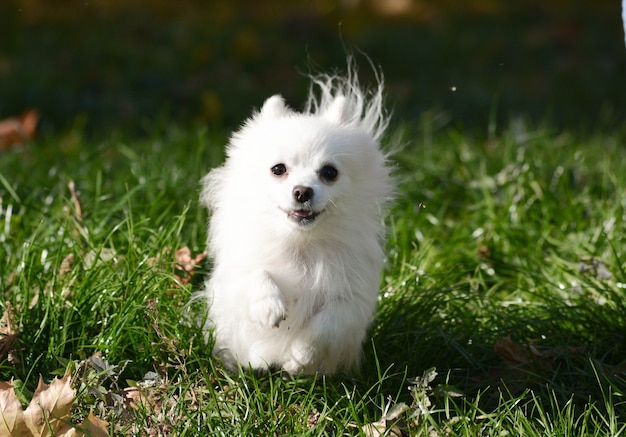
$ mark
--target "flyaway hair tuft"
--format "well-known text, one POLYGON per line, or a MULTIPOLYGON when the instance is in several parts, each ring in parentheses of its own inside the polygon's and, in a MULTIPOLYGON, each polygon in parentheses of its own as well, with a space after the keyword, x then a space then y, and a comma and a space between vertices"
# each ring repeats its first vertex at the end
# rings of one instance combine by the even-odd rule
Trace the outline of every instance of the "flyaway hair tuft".
POLYGON ((345 75, 333 75, 325 74, 310 77, 312 82, 304 109, 304 114, 323 114, 331 110, 337 99, 345 99, 343 107, 341 124, 365 130, 374 140, 379 141, 388 126, 389 119, 383 107, 384 95, 384 82, 381 73, 375 69, 375 75, 377 82, 376 88, 368 90, 361 88, 354 62, 349 58, 348 63, 348 69, 345 75))

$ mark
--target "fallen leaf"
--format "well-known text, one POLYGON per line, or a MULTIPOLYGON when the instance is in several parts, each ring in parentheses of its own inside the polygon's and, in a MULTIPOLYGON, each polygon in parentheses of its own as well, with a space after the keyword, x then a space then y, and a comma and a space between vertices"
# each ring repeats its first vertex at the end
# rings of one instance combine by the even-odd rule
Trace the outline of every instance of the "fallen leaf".
POLYGON ((362 430, 365 435, 369 437, 387 436, 398 437, 402 437, 404 434, 403 428, 406 429, 406 423, 401 419, 403 414, 411 409, 409 406, 401 402, 388 409, 380 420, 363 426, 362 430))
POLYGON ((70 387, 70 375, 68 374, 61 379, 55 378, 50 385, 46 384, 40 376, 39 382, 32 399, 30 403, 24 412, 24 420, 26 425, 33 435, 40 435, 43 429, 48 428, 56 435, 62 435, 63 432, 67 433, 66 425, 63 420, 69 420, 69 413, 75 397, 75 390, 70 387))
POLYGON ((82 221, 83 215, 82 207, 79 198, 79 193, 76 191, 75 182, 71 179, 68 184, 68 188, 70 192, 71 198, 74 205, 76 218, 80 221, 82 221))
POLYGON ((556 358, 565 354, 566 352, 572 354, 580 354, 585 350, 581 347, 577 347, 567 346, 567 348, 553 348, 539 349, 536 344, 536 341, 531 341, 526 345, 519 344, 514 342, 510 335, 496 341, 494 345, 494 353, 509 365, 513 367, 537 367, 548 370, 552 368, 556 358))
POLYGON ((183 247, 175 252, 176 269, 177 271, 176 277, 183 285, 187 285, 191 280, 195 273, 195 269, 206 257, 208 253, 203 252, 192 258, 191 250, 187 247, 183 247))
POLYGON ((521 345, 514 342, 509 334, 508 336, 497 340, 494 345, 494 353, 511 366, 515 366, 527 364, 531 361, 531 354, 527 347, 521 345))
POLYGON ((61 277, 65 276, 71 272, 73 267, 75 263, 75 257, 73 253, 70 253, 63 259, 59 268, 59 276, 61 277))
POLYGON ((399 427, 395 425, 390 425, 387 420, 381 419, 379 421, 364 425, 362 428, 363 434, 368 437, 380 437, 384 436, 397 437, 403 437, 403 432, 399 427))
POLYGON ((76 238, 80 240, 87 246, 86 242, 89 241, 89 230, 83 220, 83 209, 79 198, 80 192, 76 188, 75 181, 71 180, 68 183, 68 188, 70 193, 70 197, 73 205, 73 211, 69 206, 65 206, 64 210, 73 223, 72 232, 76 238))
POLYGON ((88 416, 78 427, 80 429, 87 432, 85 433, 92 437, 108 437, 109 435, 107 429, 109 424, 105 421, 100 419, 95 416, 90 412, 88 416))
POLYGON ((0 121, 0 150, 8 150, 13 146, 17 146, 22 144, 30 139, 34 138, 39 117, 38 111, 33 109, 29 109, 17 117, 7 119, 0 121))
POLYGON ((24 421, 24 414, 20 403, 14 391, 14 387, 12 382, 0 382, 0 435, 17 436, 27 435, 29 431, 24 421))
POLYGON ((54 416, 62 417, 69 413, 72 404, 76 394, 75 390, 70 387, 70 376, 68 372, 63 378, 55 378, 51 384, 45 384, 40 376, 39 382, 30 404, 36 403, 39 407, 48 411, 54 416))
POLYGON ((112 391, 108 391, 105 396, 106 405, 115 409, 119 417, 123 417, 127 420, 131 420, 136 417, 138 410, 142 409, 152 414, 159 414, 162 410, 164 402, 166 404, 176 400, 169 397, 163 398, 163 391, 167 384, 162 383, 157 386, 149 388, 144 388, 140 386, 133 386, 127 387, 121 390, 112 391))
POLYGON ((124 404, 135 410, 139 408, 139 404, 145 403, 146 399, 142 391, 139 387, 125 387, 122 392, 122 399, 124 404))
POLYGON ((117 254, 115 250, 110 248, 103 248, 96 250, 91 250, 83 256, 83 266, 85 270, 89 270, 92 268, 111 261, 115 264, 117 264, 119 260, 117 254))
POLYGON ((8 357, 13 351, 13 347, 18 335, 13 308, 10 302, 5 302, 5 310, 0 321, 0 362, 8 357))
MULTIPOLYGON (((59 277, 61 278, 68 275, 72 270, 75 263, 75 259, 74 254, 69 254, 63 259, 59 268, 59 277)), ((69 283, 63 284, 61 291, 61 296, 65 299, 69 299, 72 297, 74 284, 78 276, 74 276, 70 278, 69 283)))
POLYGON ((307 429, 310 430, 314 428, 317 424, 318 423, 321 416, 321 415, 317 409, 313 409, 309 414, 307 420, 307 429))
POLYGON ((15 437, 41 437, 45 436, 68 437, 82 437, 86 434, 95 437, 108 437, 107 423, 95 417, 91 413, 79 426, 74 426, 70 420, 70 410, 74 401, 76 392, 70 385, 70 375, 66 374, 63 378, 55 378, 50 385, 45 383, 41 377, 32 399, 25 411, 24 411, 15 393, 13 382, 0 382, 0 435, 15 437))
MULTIPOLYGON (((44 295, 48 296, 54 293, 58 293, 64 299, 68 300, 72 298, 73 294, 73 287, 77 279, 77 276, 69 276, 72 271, 75 264, 75 258, 74 254, 68 254, 62 261, 58 271, 57 279, 62 278, 69 277, 69 281, 62 282, 61 290, 53 289, 53 281, 48 281, 43 291, 44 295)), ((39 298, 39 291, 34 294, 29 303, 29 309, 33 308, 37 305, 39 298)), ((58 281, 55 281, 55 286, 58 286, 58 281)))
POLYGON ((593 257, 583 259, 579 264, 579 270, 581 274, 590 274, 595 277, 599 279, 610 279, 613 275, 611 271, 607 268, 605 263, 597 258, 593 257))

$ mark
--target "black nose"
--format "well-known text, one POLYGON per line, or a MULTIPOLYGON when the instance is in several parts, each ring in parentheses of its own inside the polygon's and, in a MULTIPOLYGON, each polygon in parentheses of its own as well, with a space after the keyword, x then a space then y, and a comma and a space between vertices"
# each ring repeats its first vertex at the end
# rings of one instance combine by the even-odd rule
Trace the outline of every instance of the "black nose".
POLYGON ((294 197, 297 202, 302 203, 309 201, 313 198, 314 192, 311 187, 299 186, 294 187, 292 192, 294 197))

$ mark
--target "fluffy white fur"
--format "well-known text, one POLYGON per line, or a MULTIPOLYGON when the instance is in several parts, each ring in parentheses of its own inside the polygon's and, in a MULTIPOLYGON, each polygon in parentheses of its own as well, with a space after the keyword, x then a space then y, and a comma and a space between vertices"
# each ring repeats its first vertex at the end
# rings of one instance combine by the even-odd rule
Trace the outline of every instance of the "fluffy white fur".
POLYGON ((376 308, 383 257, 383 217, 392 189, 386 158, 378 144, 387 124, 383 108, 383 84, 369 94, 361 89, 352 70, 346 77, 326 76, 314 78, 304 112, 296 112, 287 107, 280 95, 270 97, 230 140, 224 165, 211 171, 203 180, 202 201, 210 211, 208 247, 215 266, 200 296, 207 300, 209 314, 207 330, 215 335, 214 353, 231 369, 240 365, 256 369, 281 368, 292 374, 333 373, 340 369, 350 369, 359 364, 362 345, 376 308))

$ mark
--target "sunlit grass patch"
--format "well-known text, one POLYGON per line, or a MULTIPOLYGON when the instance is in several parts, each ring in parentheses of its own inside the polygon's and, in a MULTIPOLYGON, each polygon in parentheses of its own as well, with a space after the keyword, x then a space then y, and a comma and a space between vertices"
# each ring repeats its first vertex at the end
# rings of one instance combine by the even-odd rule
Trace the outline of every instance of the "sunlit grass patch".
POLYGON ((13 379, 24 404, 35 391, 39 373, 48 381, 70 370, 78 393, 72 412, 78 424, 91 412, 110 423, 111 433, 155 433, 179 435, 318 435, 394 433, 456 435, 615 435, 624 431, 626 275, 624 254, 626 193, 624 131, 581 134, 529 127, 520 122, 480 138, 426 119, 419 128, 397 128, 391 135, 405 146, 394 155, 399 192, 389 218, 388 254, 377 315, 364 351, 363 367, 357 374, 293 379, 280 374, 256 375, 246 370, 228 375, 210 355, 210 343, 192 321, 197 315, 187 302, 211 266, 208 260, 195 268, 193 277, 182 279, 175 251, 187 246, 192 257, 205 250, 206 215, 197 202, 200 177, 223 158, 223 133, 165 126, 141 138, 114 131, 107 139, 88 139, 76 133, 71 148, 65 135, 2 154, 0 163, 0 285, 14 313, 13 329, 19 333, 0 363, 1 380, 13 379))

